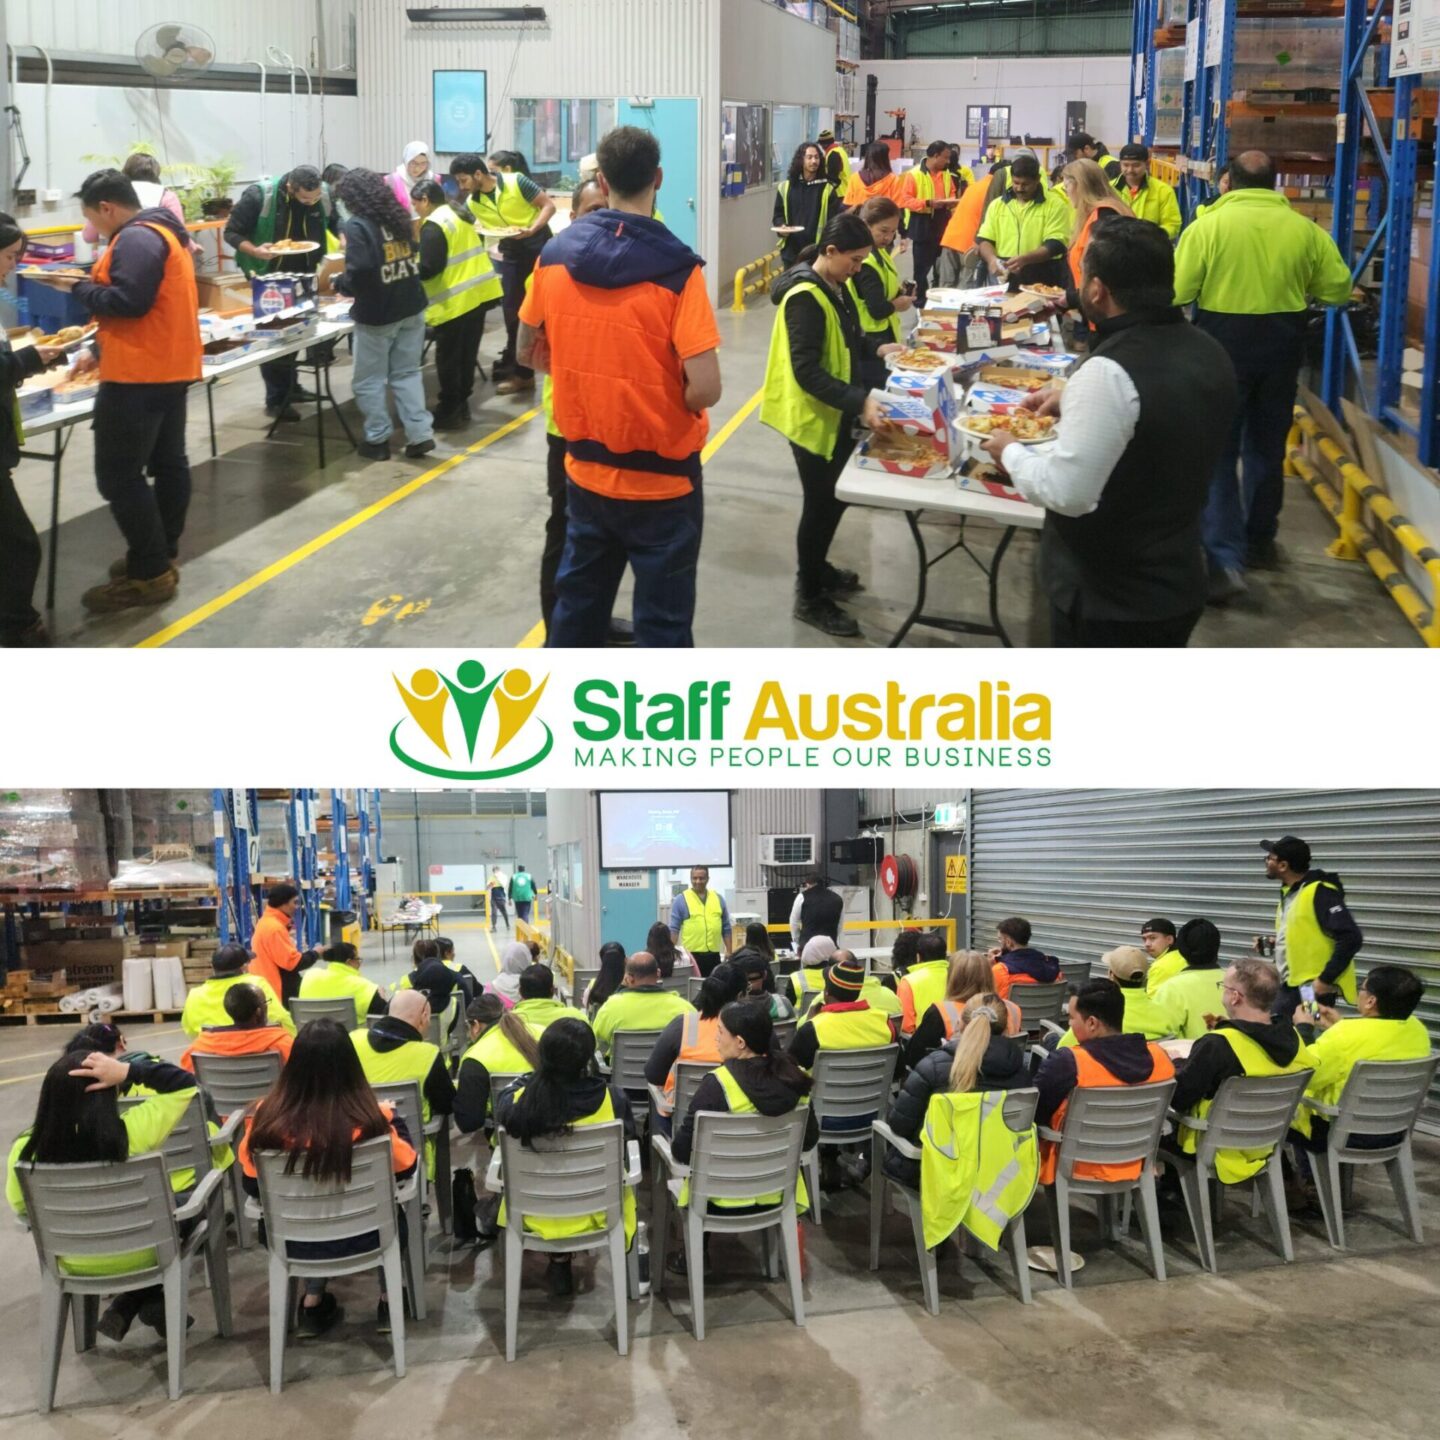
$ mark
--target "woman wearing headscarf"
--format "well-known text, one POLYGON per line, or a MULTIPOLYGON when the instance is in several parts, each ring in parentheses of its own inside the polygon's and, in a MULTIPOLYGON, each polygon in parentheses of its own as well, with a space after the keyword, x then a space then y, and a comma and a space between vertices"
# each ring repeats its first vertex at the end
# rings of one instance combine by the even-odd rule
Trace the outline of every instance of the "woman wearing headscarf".
POLYGON ((509 1008, 519 1000, 519 976, 535 962, 527 945, 519 941, 511 941, 504 948, 501 954, 500 972, 486 988, 488 992, 499 996, 509 1008))
POLYGON ((802 1015, 815 996, 823 993, 825 971, 838 948, 834 940, 822 934, 808 941, 801 952, 800 968, 789 976, 795 1008, 802 1015))
POLYGON ((432 169, 428 143, 416 140, 406 144, 402 153, 402 162, 385 180, 400 205, 410 214, 415 214, 412 196, 413 189, 422 182, 427 180, 439 183, 439 177, 432 169))

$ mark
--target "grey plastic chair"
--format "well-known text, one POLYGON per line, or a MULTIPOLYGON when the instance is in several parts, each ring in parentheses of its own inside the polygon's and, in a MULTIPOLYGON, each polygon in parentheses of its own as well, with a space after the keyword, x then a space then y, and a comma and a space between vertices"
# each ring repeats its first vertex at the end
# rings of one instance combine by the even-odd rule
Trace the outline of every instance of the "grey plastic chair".
MULTIPOLYGON (((198 1084, 211 1106, 213 1118, 222 1123, 217 1140, 235 1144, 240 1134, 247 1109, 270 1092, 278 1079, 282 1065, 281 1055, 272 1051, 260 1054, 239 1056, 192 1054, 198 1084)), ((236 1163, 228 1173, 238 1249, 248 1249, 251 1243, 240 1165, 236 1163)))
POLYGON ((659 1210, 651 1213, 657 1236, 652 1252, 656 1294, 664 1294, 670 1210, 677 1209, 683 1183, 688 1179, 690 1191, 681 1225, 688 1275, 695 1338, 702 1341, 705 1335, 703 1238, 706 1233, 763 1233, 767 1276, 777 1278, 777 1261, 782 1255, 795 1324, 804 1328, 803 1288, 800 1270, 797 1189, 808 1107, 802 1106, 783 1116, 768 1117, 756 1113, 696 1112, 690 1165, 682 1165, 674 1159, 667 1137, 651 1137, 655 1155, 669 1173, 659 1210), (709 1211, 710 1200, 747 1200, 773 1193, 780 1194, 780 1203, 759 1211, 731 1214, 709 1211), (778 1247, 772 1231, 780 1231, 778 1247))
POLYGON ((822 1049, 817 1052, 809 1101, 820 1127, 817 1145, 803 1156, 813 1215, 817 1223, 823 1222, 820 1186, 820 1147, 849 1145, 870 1140, 872 1123, 887 1112, 899 1050, 898 1044, 881 1047, 853 1049, 822 1049))
POLYGON ((1041 1127, 1039 1136, 1058 1145, 1055 1182, 1044 1187, 1059 1282, 1067 1289, 1072 1288, 1073 1279, 1070 1261, 1070 1207, 1073 1196, 1095 1196, 1103 1239, 1116 1239, 1128 1229, 1130 1196, 1139 1196, 1138 1212, 1155 1280, 1164 1282, 1166 1274, 1155 1181, 1156 1157, 1175 1084, 1174 1079, 1144 1084, 1106 1087, 1076 1087, 1069 1096, 1062 1131, 1041 1127), (1132 1180, 1106 1181, 1074 1174, 1077 1164, 1124 1165, 1140 1161, 1140 1175, 1132 1180), (1117 1200, 1127 1203, 1120 1219, 1115 1208, 1117 1200))
MULTIPOLYGON (((424 1229, 424 1212, 430 1189, 422 1147, 424 1138, 436 1138, 440 1132, 435 1126, 448 1130, 448 1117, 434 1117, 429 1126, 423 1123, 419 1082, 408 1082, 374 1085, 373 1090, 378 1100, 393 1107, 396 1118, 403 1122, 420 1157, 414 1181, 406 1186, 400 1201, 407 1217, 407 1248, 406 1263, 414 1316, 418 1321, 427 1318, 424 1284, 426 1263, 426 1243, 424 1229)), ((441 1172, 439 1148, 437 1141, 436 1191, 449 1191, 447 1137, 445 1152, 447 1171, 441 1172)))
POLYGON ((516 1359, 522 1264, 526 1249, 559 1256, 591 1250, 609 1250, 616 1308, 617 1347, 620 1356, 629 1353, 628 1298, 638 1298, 638 1258, 632 1245, 627 1251, 624 1221, 624 1191, 640 1182, 639 1144, 625 1144, 623 1123, 619 1120, 575 1127, 571 1133, 528 1147, 510 1137, 502 1126, 497 1129, 497 1143, 485 1182, 488 1191, 506 1196, 505 1251, 505 1341, 507 1362, 516 1359), (524 1217, 528 1214, 547 1219, 569 1219, 602 1213, 606 1221, 601 1229, 548 1240, 526 1230, 524 1217))
POLYGON ((1330 1120, 1325 1152, 1307 1152, 1331 1246, 1345 1250, 1343 1209, 1346 1187, 1342 1181, 1342 1166, 1384 1165, 1394 1191, 1403 1224, 1415 1243, 1423 1242, 1411 1133, 1422 1109, 1440 1059, 1440 1054, 1408 1061, 1369 1061, 1356 1063, 1335 1107, 1304 1096, 1302 1103, 1314 1113, 1330 1120), (1377 1149, 1357 1148, 1351 1143, 1356 1136, 1390 1136, 1404 1134, 1401 1143, 1377 1149))
POLYGON ((597 1059, 597 1065, 601 1072, 624 1091, 631 1101, 637 1122, 648 1121, 649 1105, 649 1088, 645 1073, 646 1065, 662 1032, 658 1030, 619 1030, 614 1033, 609 1063, 597 1059))
POLYGON ((772 1028, 773 1040, 778 1049, 788 1051, 798 1029, 799 1021, 796 1017, 788 1020, 775 1021, 772 1028))
POLYGON ((491 1119, 496 1114, 496 1105, 499 1097, 509 1086, 522 1077, 526 1072, 500 1073, 490 1072, 491 1119))
POLYGON ((693 1005, 697 1001, 703 981, 703 977, 696 973, 685 977, 685 987, 682 992, 693 1005))
POLYGON ((118 1163, 18 1166, 16 1170, 40 1267, 40 1359, 36 1410, 47 1414, 53 1407, 67 1312, 74 1306, 74 1337, 77 1354, 94 1347, 100 1297, 160 1285, 165 1295, 168 1395, 174 1401, 182 1396, 190 1263, 203 1248, 207 1258, 219 1334, 232 1334, 229 1280, 223 1232, 217 1245, 208 1216, 212 1197, 218 1193, 222 1174, 210 1169, 183 1206, 174 1205, 165 1156, 151 1153, 118 1163), (153 1249, 155 1263, 129 1272, 96 1276, 68 1274, 60 1261, 153 1249), (194 1229, 182 1239, 180 1224, 194 1221, 194 1229))
POLYGON ((334 1020, 348 1030, 355 1030, 358 1026, 354 1000, 347 998, 305 998, 295 997, 287 1006, 298 1030, 311 1021, 322 1019, 334 1020))
POLYGON ((717 1063, 697 1061, 677 1061, 675 1068, 676 1081, 673 1094, 673 1109, 662 1087, 651 1084, 647 1086, 652 1105, 656 1113, 669 1115, 672 1135, 681 1126, 693 1100, 694 1095, 705 1075, 718 1068, 717 1063))
POLYGON ((662 978, 659 982, 660 988, 664 991, 678 994, 689 999, 691 992, 691 985, 696 977, 687 972, 677 975, 673 975, 669 978, 662 978))
POLYGON ((571 981, 570 1004, 577 1008, 584 1008, 583 1002, 587 987, 597 980, 601 972, 599 967, 583 967, 575 965, 571 981))
POLYGON ((1052 984, 1015 984, 1011 986, 1008 998, 1020 1009, 1022 1031, 1030 1035, 1041 1031, 1047 1022, 1063 1027, 1066 1016, 1069 984, 1063 981, 1052 984))
POLYGON ((395 1300, 402 1290, 403 1262, 397 1222, 397 1201, 417 1185, 413 1179, 397 1192, 389 1134, 358 1143, 353 1150, 350 1182, 344 1184, 306 1180, 299 1169, 286 1175, 286 1156, 279 1151, 254 1154, 269 1252, 270 1391, 277 1394, 282 1390, 285 1342, 299 1302, 299 1281, 309 1278, 333 1279, 380 1268, 384 1273, 391 1312, 393 1366, 397 1379, 405 1376, 405 1306, 395 1300), (342 1242, 373 1235, 376 1243, 360 1253, 333 1258, 300 1259, 288 1255, 289 1242, 342 1242))
MULTIPOLYGON (((898 1198, 910 1221, 918 1259, 926 1308, 933 1315, 939 1315, 938 1249, 926 1248, 920 1193, 884 1172, 885 1149, 892 1148, 908 1159, 922 1163, 922 1148, 897 1136, 886 1121, 877 1120, 872 1123, 871 1205, 870 1216, 870 1270, 879 1271, 882 1227, 887 1193, 898 1198)), ((1032 1303, 1023 1209, 1006 1228, 1004 1239, 1009 1249, 1014 1278, 1022 1304, 1032 1303)), ((1010 1129, 1021 1132, 1033 1126, 1038 1094, 1033 1088, 993 1093, 993 1097, 1003 1100, 1003 1114, 1010 1129)), ((965 1253, 976 1255, 975 1250, 966 1248, 965 1253)))
POLYGON ((1282 1146, 1312 1071, 1304 1070, 1273 1076, 1233 1076, 1223 1081, 1205 1118, 1171 1113, 1174 1124, 1199 1134, 1195 1154, 1166 1151, 1166 1161, 1175 1164, 1202 1266, 1214 1274, 1218 1270, 1212 1213, 1212 1185, 1216 1186, 1217 1204, 1220 1187, 1213 1167, 1218 1149, 1267 1149, 1272 1151, 1263 1169, 1252 1177, 1256 1193, 1264 1198, 1277 1246, 1285 1262, 1293 1261, 1293 1247, 1282 1173, 1282 1146))

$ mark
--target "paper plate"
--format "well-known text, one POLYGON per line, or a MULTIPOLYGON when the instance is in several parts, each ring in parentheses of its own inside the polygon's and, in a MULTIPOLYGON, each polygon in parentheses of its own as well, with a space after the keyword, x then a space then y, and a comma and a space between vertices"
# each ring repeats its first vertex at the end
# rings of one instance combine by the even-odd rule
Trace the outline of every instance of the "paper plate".
POLYGON ((803 233, 805 227, 801 226, 772 226, 771 228, 774 233, 784 235, 803 233))
POLYGON ((1025 294, 1048 301, 1064 301, 1067 292, 1061 287, 1047 287, 1039 285, 1021 285, 1020 293, 1025 294))
POLYGON ((521 236, 526 233, 523 227, 511 226, 498 228, 484 227, 477 227, 485 237, 493 239, 509 239, 521 236))
POLYGON ((314 252, 321 248, 320 243, 312 241, 287 241, 283 242, 273 242, 271 248, 274 254, 278 255, 301 254, 314 252))
MULTIPOLYGON (((1034 1246, 1027 1249, 1027 1262, 1030 1269, 1054 1275, 1058 1273, 1054 1248, 1034 1246)), ((1083 1269, 1086 1263, 1084 1257, 1074 1252, 1070 1252, 1070 1266, 1072 1273, 1083 1269)))
MULTIPOLYGON (((996 431, 992 430, 982 431, 971 429, 966 420, 962 418, 956 422, 958 428, 968 436, 973 439, 981 441, 988 440, 996 431)), ((1049 434, 1032 438, 1021 438, 1012 434, 1012 442, 1024 445, 1034 445, 1052 442, 1056 438, 1053 428, 1049 434)))

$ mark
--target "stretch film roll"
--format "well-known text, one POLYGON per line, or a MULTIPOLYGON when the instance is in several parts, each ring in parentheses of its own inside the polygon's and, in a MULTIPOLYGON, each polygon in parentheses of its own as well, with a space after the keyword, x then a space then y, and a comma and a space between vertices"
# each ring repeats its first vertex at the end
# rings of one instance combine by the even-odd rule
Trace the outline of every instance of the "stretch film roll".
POLYGON ((155 1005, 157 1009, 170 1009, 183 1007, 185 995, 185 982, 182 961, 175 957, 158 957, 152 962, 155 979, 155 1005))
POLYGON ((122 973, 124 1009, 135 1011, 152 1009, 154 1005, 154 992, 152 962, 149 958, 138 957, 124 960, 122 973))

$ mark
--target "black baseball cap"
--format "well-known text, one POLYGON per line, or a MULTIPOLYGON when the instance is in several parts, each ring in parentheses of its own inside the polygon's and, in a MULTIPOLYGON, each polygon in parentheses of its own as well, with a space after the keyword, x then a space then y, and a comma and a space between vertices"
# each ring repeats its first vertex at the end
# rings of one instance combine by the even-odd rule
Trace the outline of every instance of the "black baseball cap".
POLYGON ((1150 151, 1145 145, 1131 142, 1123 145, 1118 153, 1119 160, 1150 161, 1150 151))
POLYGON ((1167 918, 1157 917, 1146 921, 1140 928, 1142 934, 1149 932, 1168 935, 1173 938, 1177 932, 1175 924, 1167 918))
POLYGON ((1311 862, 1311 851, 1307 843, 1294 835, 1284 835, 1275 841, 1263 840, 1259 843, 1263 850, 1284 862, 1293 870, 1302 871, 1308 870, 1311 862))

